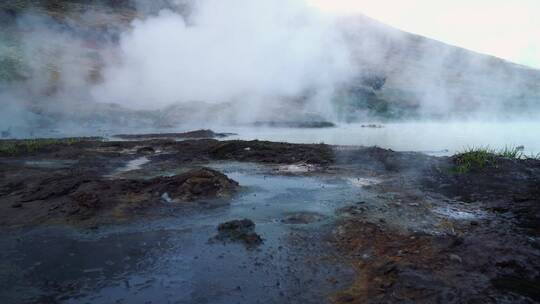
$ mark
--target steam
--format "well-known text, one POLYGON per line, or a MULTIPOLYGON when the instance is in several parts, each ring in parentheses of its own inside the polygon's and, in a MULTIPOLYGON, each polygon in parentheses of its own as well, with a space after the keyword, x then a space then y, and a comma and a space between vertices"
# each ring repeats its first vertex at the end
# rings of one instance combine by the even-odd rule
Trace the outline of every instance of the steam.
POLYGON ((156 16, 134 22, 132 30, 123 34, 120 43, 120 59, 118 63, 111 63, 104 73, 105 82, 93 91, 96 100, 119 103, 129 108, 146 109, 157 109, 177 103, 199 101, 210 103, 246 102, 250 108, 263 112, 281 100, 288 100, 301 97, 308 93, 310 101, 306 106, 324 108, 337 85, 350 79, 352 70, 348 48, 332 20, 320 14, 302 1, 274 0, 232 0, 228 1, 212 0, 197 1, 189 18, 170 10, 163 10, 156 16))
POLYGON ((126 0, 119 6, 76 6, 79 10, 50 15, 39 10, 27 10, 14 16, 0 11, 0 129, 31 130, 56 126, 94 130, 102 126, 150 128, 183 124, 192 122, 232 124, 282 120, 309 120, 341 122, 402 119, 491 117, 526 116, 537 119, 540 107, 540 72, 394 29, 363 16, 346 17, 323 14, 303 0, 162 0, 156 1, 126 0))

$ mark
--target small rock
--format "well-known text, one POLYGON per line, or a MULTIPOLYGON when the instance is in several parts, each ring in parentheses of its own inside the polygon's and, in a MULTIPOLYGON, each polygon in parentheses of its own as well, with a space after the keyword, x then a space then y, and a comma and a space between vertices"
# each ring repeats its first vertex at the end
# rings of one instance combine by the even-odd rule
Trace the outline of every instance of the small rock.
POLYGON ((22 204, 20 203, 15 203, 10 206, 13 208, 21 208, 22 206, 22 204))
POLYGON ((219 224, 218 229, 218 235, 214 237, 215 240, 228 241, 239 242, 243 243, 248 247, 254 247, 259 245, 263 243, 263 239, 254 231, 255 227, 255 223, 248 219, 243 219, 241 220, 235 220, 219 224))
POLYGON ((255 226, 254 222, 248 219, 244 219, 242 220, 235 220, 219 224, 218 229, 218 231, 237 230, 243 230, 245 229, 250 230, 254 228, 255 226))
POLYGON ((450 260, 454 262, 461 263, 462 263, 462 258, 459 256, 455 254, 450 254, 449 257, 450 260))
POLYGON ((162 194, 161 197, 162 200, 167 203, 172 203, 173 201, 167 192, 166 192, 162 194))
POLYGON ((303 224, 308 224, 310 223, 322 221, 324 218, 324 216, 320 214, 308 212, 300 212, 298 213, 294 213, 289 215, 280 221, 286 224, 296 224, 294 225, 303 224))
POLYGON ((154 154, 156 152, 154 148, 147 146, 146 147, 142 147, 136 150, 137 154, 154 154))

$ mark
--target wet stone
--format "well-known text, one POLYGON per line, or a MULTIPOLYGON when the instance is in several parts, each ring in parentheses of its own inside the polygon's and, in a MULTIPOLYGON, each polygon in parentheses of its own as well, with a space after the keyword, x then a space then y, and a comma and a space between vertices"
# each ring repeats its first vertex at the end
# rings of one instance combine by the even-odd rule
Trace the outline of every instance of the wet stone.
POLYGON ((213 240, 221 241, 226 242, 239 242, 244 244, 247 248, 255 247, 263 243, 263 239, 255 232, 255 223, 248 219, 244 219, 240 220, 234 220, 226 222, 219 224, 217 229, 218 233, 213 240))
POLYGON ((284 219, 281 220, 282 223, 294 225, 304 224, 308 224, 322 221, 324 218, 324 216, 320 214, 311 212, 299 212, 301 213, 296 213, 287 215, 284 219))
POLYGON ((155 149, 149 146, 145 146, 147 147, 142 147, 137 149, 137 154, 145 154, 149 155, 150 154, 154 154, 156 152, 155 149))

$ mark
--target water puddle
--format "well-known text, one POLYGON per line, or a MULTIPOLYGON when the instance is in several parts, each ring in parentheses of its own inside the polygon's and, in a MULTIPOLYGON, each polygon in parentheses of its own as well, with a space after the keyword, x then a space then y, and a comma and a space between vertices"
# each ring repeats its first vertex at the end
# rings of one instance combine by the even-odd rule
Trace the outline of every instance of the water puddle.
POLYGON ((314 165, 308 164, 293 164, 291 165, 287 165, 279 166, 278 168, 278 172, 283 173, 292 173, 290 174, 306 173, 316 171, 319 167, 314 165))
POLYGON ((457 220, 473 220, 485 217, 485 213, 479 210, 465 210, 460 208, 456 206, 446 206, 442 207, 433 208, 433 212, 438 215, 447 218, 457 220))
MULTIPOLYGON (((337 210, 359 196, 361 190, 351 186, 346 180, 317 177, 276 175, 273 167, 246 164, 222 163, 213 166, 241 184, 243 190, 227 205, 215 208, 194 207, 185 212, 178 212, 166 218, 112 227, 101 227, 95 231, 80 231, 75 229, 43 228, 25 233, 22 237, 6 235, 0 239, 0 270, 4 266, 9 269, 0 273, 0 296, 6 304, 45 299, 67 303, 169 303, 243 303, 257 301, 261 303, 319 303, 329 295, 349 284, 353 274, 349 267, 335 262, 337 253, 325 241, 330 231, 330 224, 337 210), (216 234, 218 225, 226 221, 247 218, 255 223, 255 231, 265 242, 253 249, 249 249, 237 242, 209 242, 216 234)), ((146 162, 140 159, 127 165, 132 171, 146 162)))
POLYGON ((77 161, 63 160, 40 160, 38 161, 26 161, 24 162, 25 166, 43 168, 57 169, 66 168, 70 167, 77 163, 77 161))
POLYGON ((146 157, 141 157, 134 159, 127 162, 124 166, 117 169, 111 174, 106 176, 108 177, 112 177, 123 174, 124 173, 138 170, 142 169, 142 167, 150 162, 150 161, 151 160, 146 157))
POLYGON ((363 187, 372 186, 378 184, 382 182, 380 179, 376 178, 356 177, 351 177, 346 180, 352 185, 356 187, 363 187))

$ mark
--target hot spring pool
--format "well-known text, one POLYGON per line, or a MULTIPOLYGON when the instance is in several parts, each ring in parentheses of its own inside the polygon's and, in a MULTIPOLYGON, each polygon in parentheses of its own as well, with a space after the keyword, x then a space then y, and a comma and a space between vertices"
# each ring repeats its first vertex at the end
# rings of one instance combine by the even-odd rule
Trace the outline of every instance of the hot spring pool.
POLYGON ((469 147, 487 147, 495 149, 523 146, 525 155, 537 155, 540 151, 540 121, 538 122, 417 122, 383 124, 381 128, 370 128, 362 127, 362 124, 343 124, 334 128, 318 129, 302 129, 255 127, 235 127, 227 128, 223 131, 238 133, 235 139, 250 140, 254 139, 300 143, 322 143, 337 145, 348 145, 377 146, 398 151, 419 151, 434 155, 449 155, 469 147))

